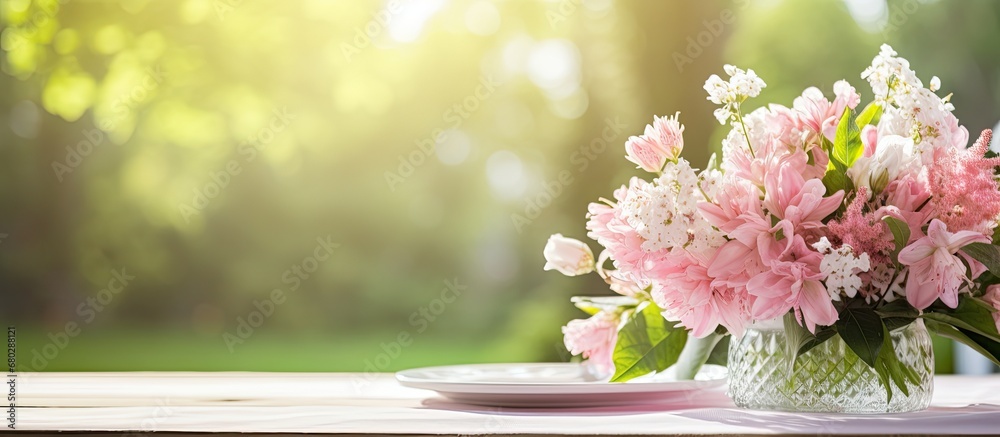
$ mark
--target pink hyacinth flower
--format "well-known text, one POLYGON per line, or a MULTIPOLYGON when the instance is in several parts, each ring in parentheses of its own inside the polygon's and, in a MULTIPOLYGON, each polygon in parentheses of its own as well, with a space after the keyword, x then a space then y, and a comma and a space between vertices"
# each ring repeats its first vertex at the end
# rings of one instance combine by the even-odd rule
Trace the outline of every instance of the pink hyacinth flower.
MULTIPOLYGON (((930 222, 926 235, 901 250, 898 257, 900 263, 909 266, 909 273, 905 290, 907 301, 917 309, 925 309, 939 298, 949 307, 954 308, 958 306, 958 292, 962 285, 969 281, 965 274, 966 269, 960 258, 955 254, 963 247, 973 242, 989 243, 990 239, 981 233, 970 231, 949 232, 942 221, 935 219, 930 222)), ((978 262, 966 257, 971 264, 978 262)), ((973 270, 983 270, 974 266, 973 270)))

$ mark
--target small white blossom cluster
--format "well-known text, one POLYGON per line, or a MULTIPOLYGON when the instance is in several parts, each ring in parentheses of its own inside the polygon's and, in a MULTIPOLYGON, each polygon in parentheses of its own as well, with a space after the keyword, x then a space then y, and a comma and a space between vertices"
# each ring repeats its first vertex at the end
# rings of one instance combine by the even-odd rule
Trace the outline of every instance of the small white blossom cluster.
POLYGON ((700 217, 697 207, 698 199, 705 199, 701 186, 704 181, 698 176, 685 159, 679 159, 676 163, 668 162, 662 172, 661 176, 652 183, 642 183, 629 190, 624 200, 619 204, 628 222, 644 240, 641 247, 646 253, 677 248, 698 251, 721 245, 725 242, 723 234, 700 217))
POLYGON ((922 83, 910 67, 909 60, 897 57, 897 53, 887 44, 883 44, 879 54, 873 59, 872 64, 861 73, 861 79, 867 79, 873 90, 875 101, 881 103, 894 103, 897 96, 907 95, 915 89, 923 88, 922 83))
POLYGON ((821 272, 826 275, 825 281, 828 293, 833 301, 840 301, 842 295, 852 298, 856 296, 863 284, 858 274, 862 272, 868 272, 871 267, 870 259, 867 253, 862 253, 860 257, 855 256, 852 247, 846 244, 837 249, 833 249, 831 243, 826 237, 822 237, 819 241, 813 244, 814 248, 824 255, 820 265, 821 272))
POLYGON ((727 63, 723 68, 730 77, 728 82, 713 74, 705 83, 704 88, 709 94, 708 100, 723 107, 716 109, 714 114, 720 124, 724 124, 736 115, 738 109, 738 105, 748 98, 758 96, 762 89, 766 87, 766 83, 756 75, 753 69, 745 71, 727 63))
POLYGON ((882 104, 884 111, 879 128, 880 136, 891 134, 912 138, 917 146, 915 150, 918 154, 944 146, 966 145, 968 134, 951 113, 955 108, 947 99, 943 99, 935 93, 941 86, 940 79, 935 76, 930 80, 929 88, 925 88, 906 59, 897 57, 897 53, 888 45, 882 45, 880 54, 875 57, 871 65, 862 73, 861 77, 868 80, 872 88, 876 102, 882 104))
POLYGON ((714 199, 717 192, 722 184, 724 175, 722 171, 712 168, 704 169, 699 176, 699 187, 703 195, 708 202, 714 199))

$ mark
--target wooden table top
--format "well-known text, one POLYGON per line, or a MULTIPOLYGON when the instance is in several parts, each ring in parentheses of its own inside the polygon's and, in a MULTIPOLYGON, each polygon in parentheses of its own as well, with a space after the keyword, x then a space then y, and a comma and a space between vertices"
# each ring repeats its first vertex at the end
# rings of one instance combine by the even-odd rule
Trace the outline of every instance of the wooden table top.
POLYGON ((858 416, 822 414, 799 414, 743 410, 735 407, 721 389, 708 390, 679 401, 621 407, 530 409, 480 407, 453 403, 429 391, 400 387, 391 374, 368 375, 338 373, 134 372, 126 373, 17 373, 16 431, 240 433, 306 433, 352 435, 623 435, 861 434, 1000 434, 1000 376, 975 377, 937 376, 933 404, 927 411, 892 415, 858 416))

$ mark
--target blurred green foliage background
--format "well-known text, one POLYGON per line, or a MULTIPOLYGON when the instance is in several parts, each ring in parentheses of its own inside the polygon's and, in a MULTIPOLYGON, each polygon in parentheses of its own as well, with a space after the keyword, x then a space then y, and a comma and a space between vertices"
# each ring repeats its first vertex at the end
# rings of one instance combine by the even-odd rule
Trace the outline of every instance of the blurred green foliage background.
MULTIPOLYGON (((886 41, 907 58, 925 81, 937 74, 957 107, 956 114, 972 133, 996 125, 1000 115, 1000 3, 992 1, 772 0, 703 1, 575 0, 254 1, 224 0, 147 1, 0 0, 2 64, 0 107, 0 319, 17 327, 21 370, 242 370, 381 371, 444 363, 567 359, 558 327, 577 315, 569 296, 610 294, 597 277, 571 279, 541 270, 543 242, 552 232, 583 239, 585 206, 640 172, 623 159, 623 142, 656 116, 682 111, 688 160, 700 165, 717 149, 724 131, 712 116, 701 85, 726 62, 757 70, 769 86, 750 106, 772 101, 788 105, 808 85, 830 92, 834 81, 846 77, 869 99, 859 74, 886 41)), ((941 344, 938 371, 950 371, 950 349, 941 344)))

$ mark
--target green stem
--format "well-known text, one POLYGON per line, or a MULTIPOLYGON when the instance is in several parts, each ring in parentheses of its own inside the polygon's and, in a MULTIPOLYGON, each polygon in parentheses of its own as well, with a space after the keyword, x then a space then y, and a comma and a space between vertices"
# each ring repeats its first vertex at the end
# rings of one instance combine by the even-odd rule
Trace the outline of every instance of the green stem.
POLYGON ((703 338, 696 338, 689 336, 685 345, 681 352, 675 365, 676 374, 676 380, 692 380, 708 359, 713 350, 718 343, 726 334, 721 334, 714 332, 703 338))
POLYGON ((735 104, 736 111, 736 115, 737 119, 741 125, 745 137, 747 141, 748 148, 750 152, 751 158, 755 158, 755 155, 747 129, 741 114, 741 108, 740 104, 735 104))

